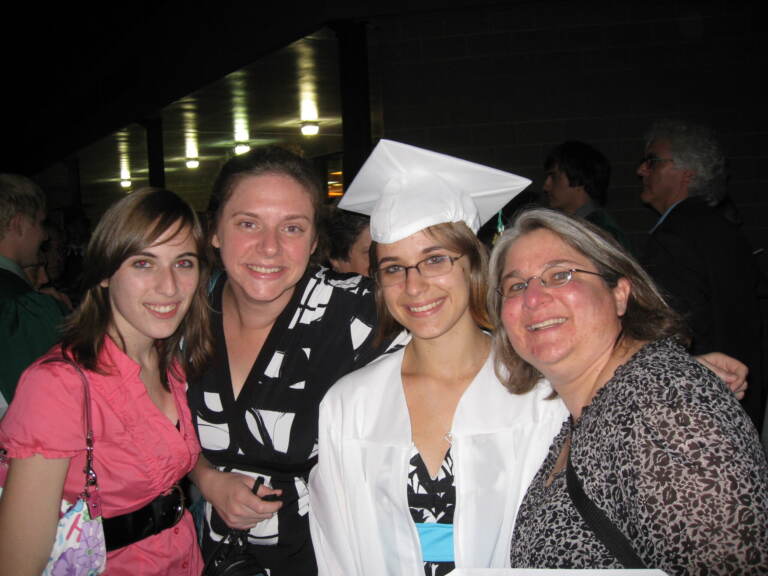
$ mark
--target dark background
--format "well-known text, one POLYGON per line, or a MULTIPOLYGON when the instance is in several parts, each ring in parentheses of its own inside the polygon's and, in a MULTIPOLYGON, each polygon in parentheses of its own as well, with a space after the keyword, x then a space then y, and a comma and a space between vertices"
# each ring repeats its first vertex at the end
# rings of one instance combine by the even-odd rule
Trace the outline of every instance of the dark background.
POLYGON ((36 174, 81 147, 125 125, 147 117, 190 92, 334 21, 366 23, 373 137, 384 136, 519 172, 535 179, 531 194, 541 187, 541 162, 547 150, 564 139, 582 139, 599 147, 614 164, 608 208, 638 241, 656 217, 640 204, 635 165, 643 153, 642 133, 656 117, 683 117, 712 125, 721 135, 728 153, 731 172, 730 191, 745 220, 744 229, 756 248, 768 245, 768 229, 765 162, 768 155, 768 122, 764 86, 766 42, 764 11, 747 2, 473 1, 394 1, 384 2, 217 2, 198 5, 173 1, 101 4, 87 9, 73 5, 47 6, 32 3, 5 10, 1 47, 3 151, 0 170, 36 174))

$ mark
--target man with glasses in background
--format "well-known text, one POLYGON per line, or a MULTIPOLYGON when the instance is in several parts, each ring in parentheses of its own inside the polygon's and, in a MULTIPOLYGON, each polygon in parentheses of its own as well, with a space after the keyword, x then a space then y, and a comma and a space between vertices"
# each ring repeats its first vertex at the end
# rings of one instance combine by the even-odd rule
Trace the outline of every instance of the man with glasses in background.
POLYGON ((646 134, 646 153, 637 170, 643 185, 641 200, 661 215, 653 228, 641 260, 646 269, 662 288, 672 307, 686 318, 692 338, 692 354, 698 354, 718 350, 738 358, 749 367, 749 388, 742 404, 760 431, 765 409, 765 389, 761 339, 761 317, 757 291, 760 274, 750 244, 737 228, 714 209, 726 196, 725 156, 720 145, 709 128, 681 121, 657 121, 646 134))

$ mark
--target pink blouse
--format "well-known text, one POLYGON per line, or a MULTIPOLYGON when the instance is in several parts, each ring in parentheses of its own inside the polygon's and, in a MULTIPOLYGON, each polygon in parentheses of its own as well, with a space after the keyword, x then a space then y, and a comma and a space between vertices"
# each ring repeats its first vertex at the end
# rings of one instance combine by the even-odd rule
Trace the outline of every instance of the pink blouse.
MULTIPOLYGON (((185 383, 169 374, 169 382, 179 416, 179 430, 152 402, 140 377, 140 367, 126 355, 107 336, 98 363, 108 374, 85 371, 90 384, 94 437, 94 468, 98 477, 103 515, 108 518, 136 510, 167 491, 195 466, 200 450, 186 400, 185 383)), ((6 448, 10 458, 23 458, 38 454, 51 458, 71 458, 62 496, 71 502, 76 500, 84 485, 85 450, 82 381, 73 368, 63 363, 41 364, 42 359, 61 354, 57 347, 26 370, 20 380, 14 399, 0 425, 0 444, 6 448)), ((187 511, 176 527, 107 554, 107 573, 113 576, 128 575, 200 575, 203 565, 191 516, 187 511)))

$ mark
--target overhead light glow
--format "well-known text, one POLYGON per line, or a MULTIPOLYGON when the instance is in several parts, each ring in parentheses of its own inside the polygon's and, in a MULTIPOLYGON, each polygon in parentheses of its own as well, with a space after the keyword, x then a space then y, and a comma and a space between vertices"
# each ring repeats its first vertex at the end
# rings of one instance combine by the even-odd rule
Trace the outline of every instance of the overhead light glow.
POLYGON ((129 189, 131 185, 130 154, 129 149, 129 135, 127 129, 122 129, 117 134, 117 140, 119 160, 120 186, 125 189, 129 189))
MULTIPOLYGON (((199 156, 197 121, 197 101, 192 97, 188 97, 182 103, 183 124, 184 128, 185 154, 186 158, 191 161, 196 160, 199 156)), ((190 167, 188 162, 186 166, 190 167)))
POLYGON ((250 139, 250 135, 247 118, 243 117, 236 117, 234 124, 234 137, 236 141, 245 141, 250 139))
POLYGON ((306 136, 313 136, 319 133, 319 122, 302 122, 301 127, 301 133, 306 136))
POLYGON ((243 70, 231 74, 227 77, 230 85, 232 104, 233 130, 233 139, 236 144, 235 149, 235 153, 239 155, 247 152, 250 148, 247 143, 250 139, 248 100, 248 88, 246 83, 247 77, 243 70))
POLYGON ((199 160, 195 158, 191 158, 186 160, 186 167, 190 169, 195 169, 199 167, 199 160))
POLYGON ((297 69, 298 75, 297 80, 299 96, 300 116, 300 122, 317 122, 319 119, 318 92, 317 88, 318 82, 318 71, 316 67, 317 56, 316 51, 312 43, 302 42, 297 42, 291 46, 297 52, 297 69))
POLYGON ((302 121, 313 121, 317 120, 319 116, 316 102, 313 96, 306 96, 301 100, 300 112, 300 116, 302 121))

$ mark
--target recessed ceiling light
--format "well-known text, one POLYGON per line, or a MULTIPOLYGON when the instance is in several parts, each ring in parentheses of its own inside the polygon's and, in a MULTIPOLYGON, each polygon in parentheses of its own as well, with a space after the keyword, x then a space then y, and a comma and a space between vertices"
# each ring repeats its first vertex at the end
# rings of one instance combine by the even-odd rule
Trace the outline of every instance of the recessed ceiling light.
POLYGON ((301 133, 306 136, 313 136, 319 133, 319 122, 302 122, 301 127, 301 133))

